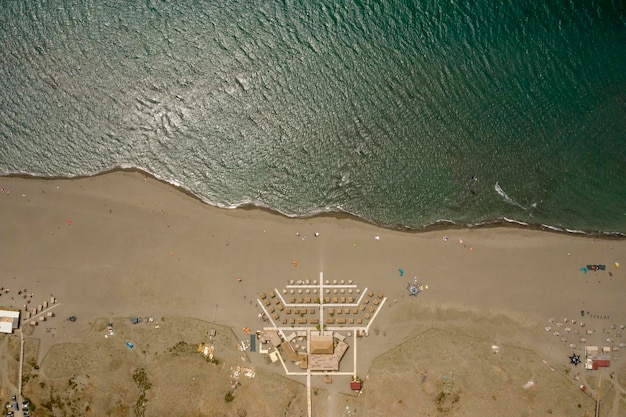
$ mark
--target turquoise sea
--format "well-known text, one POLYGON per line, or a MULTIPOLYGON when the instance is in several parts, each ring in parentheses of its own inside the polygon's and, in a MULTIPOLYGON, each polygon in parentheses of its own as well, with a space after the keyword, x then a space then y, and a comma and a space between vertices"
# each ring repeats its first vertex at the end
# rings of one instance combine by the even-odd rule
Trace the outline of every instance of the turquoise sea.
POLYGON ((604 234, 626 234, 626 0, 377 1, 216 1, 166 0, 48 1, 2 0, 0 10, 0 175, 23 174, 38 176, 86 176, 121 168, 137 168, 184 188, 210 204, 230 208, 246 205, 267 207, 290 216, 307 216, 322 212, 346 212, 383 226, 417 229, 443 222, 471 225, 499 222, 517 222, 539 227, 604 234))

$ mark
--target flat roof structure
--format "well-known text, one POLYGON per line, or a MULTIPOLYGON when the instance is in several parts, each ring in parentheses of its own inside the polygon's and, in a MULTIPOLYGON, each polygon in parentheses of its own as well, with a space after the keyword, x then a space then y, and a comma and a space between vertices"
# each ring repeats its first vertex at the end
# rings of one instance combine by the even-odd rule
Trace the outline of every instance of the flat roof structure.
POLYGON ((278 347, 282 344, 282 340, 277 330, 265 330, 261 333, 260 337, 262 342, 267 341, 271 343, 274 347, 278 347))
POLYGON ((332 354, 309 354, 309 369, 312 371, 338 371, 340 362, 343 356, 347 350, 349 346, 344 342, 339 341, 332 354))
POLYGON ((18 328, 19 326, 20 311, 6 308, 2 308, 0 311, 0 332, 9 334, 13 333, 13 330, 18 328))

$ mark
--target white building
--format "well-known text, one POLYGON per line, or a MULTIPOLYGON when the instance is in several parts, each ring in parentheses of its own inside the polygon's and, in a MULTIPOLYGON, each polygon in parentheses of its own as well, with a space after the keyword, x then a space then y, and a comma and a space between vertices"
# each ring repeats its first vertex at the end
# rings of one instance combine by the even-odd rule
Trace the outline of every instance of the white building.
POLYGON ((0 309, 0 332, 9 334, 13 333, 13 330, 19 327, 20 310, 0 309))

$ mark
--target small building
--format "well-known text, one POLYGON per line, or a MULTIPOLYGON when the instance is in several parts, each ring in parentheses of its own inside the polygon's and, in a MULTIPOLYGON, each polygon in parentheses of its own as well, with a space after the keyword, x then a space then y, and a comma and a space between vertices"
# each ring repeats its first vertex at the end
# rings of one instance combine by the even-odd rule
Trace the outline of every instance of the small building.
POLYGON ((609 367, 610 365, 610 360, 606 359, 593 359, 592 362, 592 370, 596 370, 600 367, 609 367))
POLYGON ((315 354, 332 354, 334 350, 334 344, 332 336, 320 335, 311 335, 310 346, 310 352, 308 353, 315 354))
POLYGON ((279 335, 277 330, 268 330, 266 329, 261 332, 259 336, 261 343, 265 343, 269 342, 270 343, 275 347, 281 346, 282 340, 279 335))
POLYGON ((0 332, 9 334, 13 333, 13 330, 19 328, 20 311, 15 309, 8 308, 4 308, 0 309, 0 332))
POLYGON ((585 369, 592 370, 596 370, 601 367, 610 367, 610 357, 611 347, 604 347, 600 348, 597 346, 585 346, 585 369))
POLYGON ((350 386, 351 390, 356 391, 360 391, 362 387, 361 381, 359 380, 354 380, 350 382, 350 386))

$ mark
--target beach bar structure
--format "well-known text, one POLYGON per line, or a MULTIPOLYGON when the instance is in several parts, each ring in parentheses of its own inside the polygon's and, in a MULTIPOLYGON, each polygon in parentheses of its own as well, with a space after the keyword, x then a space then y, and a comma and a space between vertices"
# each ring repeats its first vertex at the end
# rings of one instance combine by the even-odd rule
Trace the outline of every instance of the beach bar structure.
POLYGON ((387 298, 380 292, 375 292, 368 288, 360 289, 351 279, 327 280, 321 271, 318 279, 290 279, 285 286, 258 293, 257 304, 261 311, 257 316, 266 324, 262 330, 257 330, 258 339, 257 352, 269 354, 272 362, 280 361, 287 375, 305 376, 307 381, 307 416, 312 417, 311 376, 322 376, 332 381, 332 376, 350 376, 357 382, 357 338, 367 336, 371 325, 382 310, 387 298), (347 357, 352 359, 351 363, 340 365, 349 349, 351 353, 347 357))
POLYGON ((19 328, 20 311, 15 309, 3 307, 4 308, 0 308, 0 332, 4 333, 9 334, 13 333, 13 330, 19 328))
POLYGON ((602 367, 610 367, 610 357, 611 347, 604 347, 603 346, 601 350, 598 346, 585 346, 585 369, 590 370, 596 370, 602 367))

